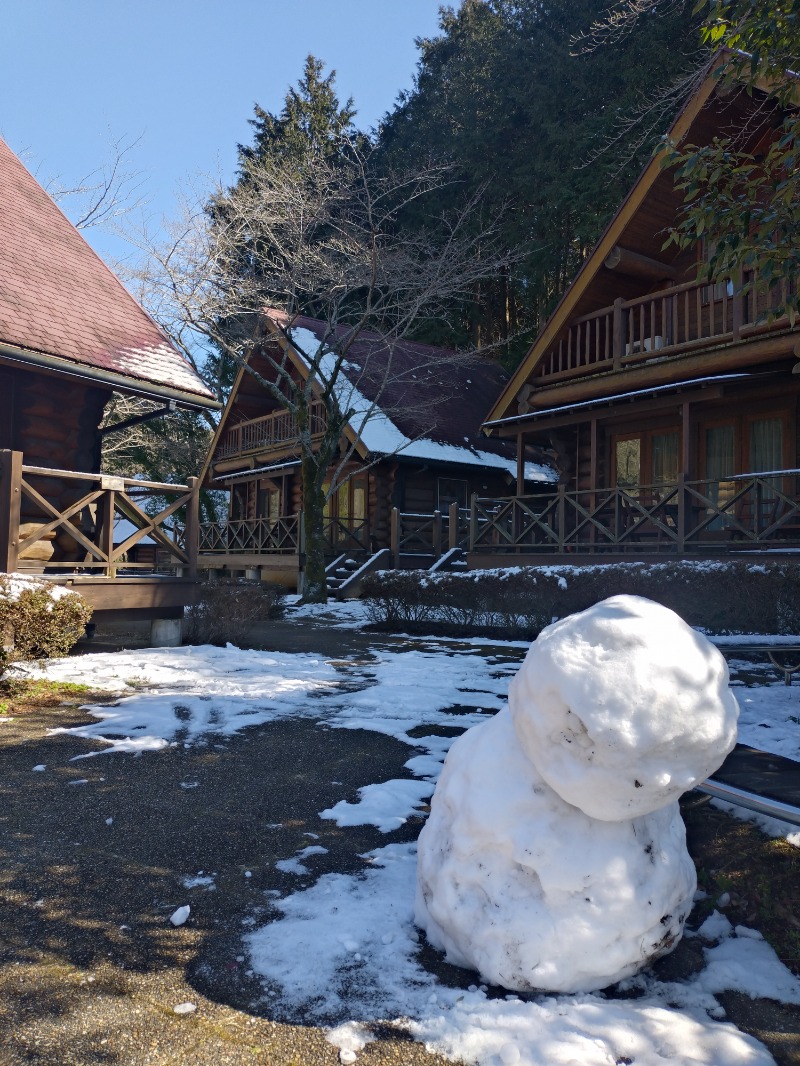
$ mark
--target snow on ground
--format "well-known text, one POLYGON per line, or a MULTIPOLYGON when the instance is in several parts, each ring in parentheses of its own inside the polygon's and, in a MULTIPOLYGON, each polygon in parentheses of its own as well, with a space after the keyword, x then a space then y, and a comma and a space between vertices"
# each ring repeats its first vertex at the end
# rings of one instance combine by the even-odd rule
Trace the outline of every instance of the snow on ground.
MULTIPOLYGON (((662 983, 645 974, 631 981, 640 998, 616 999, 599 994, 526 997, 496 995, 466 975, 462 987, 447 987, 419 962, 420 936, 413 923, 416 864, 415 844, 390 843, 368 854, 361 874, 323 874, 311 887, 272 901, 277 920, 246 935, 251 966, 265 981, 264 1005, 278 1016, 333 1026, 327 1038, 339 1048, 356 1055, 370 1038, 363 1024, 377 1019, 392 1020, 430 1048, 478 1066, 609 1066, 625 1060, 644 1066, 703 1063, 718 1066, 765 1066, 773 1061, 762 1045, 718 1019, 725 1016, 714 996, 726 987, 800 1004, 800 985, 753 930, 731 927, 721 915, 699 930, 707 961, 705 969, 684 983, 662 983)), ((70 731, 106 747, 100 750, 141 752, 176 743, 202 744, 214 736, 299 715, 333 727, 376 730, 409 744, 408 777, 377 786, 365 781, 358 804, 341 804, 321 814, 342 824, 371 823, 388 833, 428 797, 451 739, 437 735, 409 737, 411 729, 477 725, 504 705, 509 679, 517 665, 508 663, 514 644, 429 642, 406 652, 384 649, 376 639, 372 660, 332 665, 322 657, 199 647, 89 655, 50 663, 42 671, 50 678, 87 683, 119 694, 117 706, 90 708, 97 721, 70 731)), ((756 687, 736 687, 741 708, 740 741, 789 758, 800 758, 800 696, 764 667, 756 687)), ((354 608, 348 620, 338 607, 342 626, 360 626, 364 615, 354 608)), ((284 862, 301 865, 306 848, 284 862)))

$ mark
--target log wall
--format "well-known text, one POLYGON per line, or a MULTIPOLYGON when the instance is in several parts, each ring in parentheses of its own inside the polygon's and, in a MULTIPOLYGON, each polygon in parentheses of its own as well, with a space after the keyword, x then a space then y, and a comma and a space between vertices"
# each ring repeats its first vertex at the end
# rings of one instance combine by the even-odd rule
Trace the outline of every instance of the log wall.
MULTIPOLYGON (((100 470, 101 439, 98 430, 105 405, 111 397, 111 390, 74 380, 16 368, 0 367, 0 447, 22 452, 25 465, 93 473, 100 470)), ((36 489, 54 506, 62 511, 86 490, 82 486, 54 478, 38 477, 35 482, 36 489)), ((45 563, 50 558, 65 561, 79 558, 78 544, 62 530, 48 543, 35 544, 30 550, 39 554, 29 556, 45 563)), ((45 519, 41 511, 23 496, 20 522, 28 534, 45 519)))

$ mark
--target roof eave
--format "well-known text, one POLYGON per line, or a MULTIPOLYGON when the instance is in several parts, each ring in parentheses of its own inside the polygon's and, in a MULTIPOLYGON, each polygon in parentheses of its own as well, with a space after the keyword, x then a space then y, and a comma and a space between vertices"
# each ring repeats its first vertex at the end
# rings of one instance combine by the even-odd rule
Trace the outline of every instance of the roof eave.
POLYGON ((149 398, 172 399, 184 407, 198 409, 221 410, 223 405, 212 397, 207 397, 171 386, 159 384, 94 367, 86 366, 52 355, 0 342, 0 359, 41 368, 56 373, 104 384, 115 390, 129 392, 149 398))

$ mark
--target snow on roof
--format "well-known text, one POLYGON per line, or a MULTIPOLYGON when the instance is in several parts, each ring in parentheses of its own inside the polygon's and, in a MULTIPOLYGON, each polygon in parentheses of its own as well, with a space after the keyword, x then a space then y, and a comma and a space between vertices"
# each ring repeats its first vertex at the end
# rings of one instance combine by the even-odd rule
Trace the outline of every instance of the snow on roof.
POLYGON ((249 478, 257 474, 271 473, 298 468, 301 464, 300 460, 292 460, 284 462, 271 464, 230 474, 221 475, 213 479, 213 484, 222 483, 227 483, 231 481, 243 478, 249 478))
POLYGON ((76 374, 83 368, 107 373, 111 381, 121 376, 143 386, 156 385, 160 393, 188 394, 203 406, 215 398, 193 369, 98 256, 5 143, 0 138, 0 344, 15 348, 14 357, 35 362, 35 353, 67 362, 76 374))
MULTIPOLYGON (((437 388, 441 394, 442 386, 430 373, 432 347, 404 341, 391 352, 391 358, 398 362, 398 373, 391 376, 402 378, 403 397, 398 396, 398 387, 388 380, 382 388, 382 375, 377 371, 376 362, 384 369, 389 354, 385 340, 374 334, 361 334, 358 343, 362 357, 341 363, 334 384, 336 399, 341 408, 352 412, 349 421, 352 430, 371 455, 397 455, 418 460, 487 467, 516 475, 516 460, 505 447, 500 449, 479 437, 480 417, 494 396, 479 393, 480 387, 499 387, 498 368, 486 360, 486 368, 473 364, 467 370, 451 362, 443 367, 448 378, 458 375, 461 379, 455 382, 458 403, 442 403, 435 407, 436 427, 423 430, 424 418, 414 412, 413 393, 428 393, 425 406, 428 418, 433 414, 437 388), (387 414, 384 406, 392 408, 392 418, 387 414), (472 387, 477 396, 468 396, 472 387), (372 374, 361 371, 365 365, 372 374), (488 445, 479 447, 472 440, 488 445)), ((289 335, 296 353, 307 362, 316 358, 324 335, 325 323, 302 318, 303 325, 291 327, 289 335)), ((559 475, 547 465, 525 462, 524 478, 529 481, 555 482, 559 475)), ((326 350, 318 361, 318 374, 324 385, 335 372, 336 356, 326 350)))

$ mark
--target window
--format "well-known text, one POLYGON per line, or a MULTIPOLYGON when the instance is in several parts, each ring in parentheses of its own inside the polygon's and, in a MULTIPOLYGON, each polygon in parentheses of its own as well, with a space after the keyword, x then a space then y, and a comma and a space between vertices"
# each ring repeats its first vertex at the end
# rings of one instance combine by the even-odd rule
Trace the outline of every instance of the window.
MULTIPOLYGON (((707 482, 704 488, 707 497, 716 508, 725 509, 746 486, 741 480, 732 480, 732 474, 767 473, 785 468, 787 464, 786 445, 789 438, 787 416, 781 412, 743 416, 716 424, 707 424, 702 429, 701 477, 707 482)), ((757 504, 752 495, 745 493, 727 513, 717 516, 708 524, 707 529, 712 531, 735 525, 736 521, 750 522, 754 516, 752 508, 757 504)), ((757 495, 758 518, 762 523, 773 509, 781 479, 777 477, 775 481, 761 486, 757 495)))
MULTIPOLYGON (((361 541, 367 534, 366 522, 367 518, 368 484, 367 478, 362 476, 354 476, 341 485, 326 502, 323 512, 330 539, 338 544, 347 540, 352 536, 361 541)), ((323 490, 326 494, 330 487, 329 483, 324 483, 323 490)))
POLYGON ((614 438, 612 458, 616 485, 634 495, 642 485, 659 488, 673 485, 677 482, 679 446, 679 434, 676 429, 614 438))
POLYGON ((439 478, 437 482, 438 509, 443 513, 448 511, 451 504, 456 503, 460 509, 465 509, 468 505, 468 487, 467 480, 439 478))
POLYGON ((257 510, 256 514, 258 518, 267 518, 274 521, 281 517, 282 511, 282 493, 278 485, 269 480, 262 480, 258 483, 257 502, 257 510))

